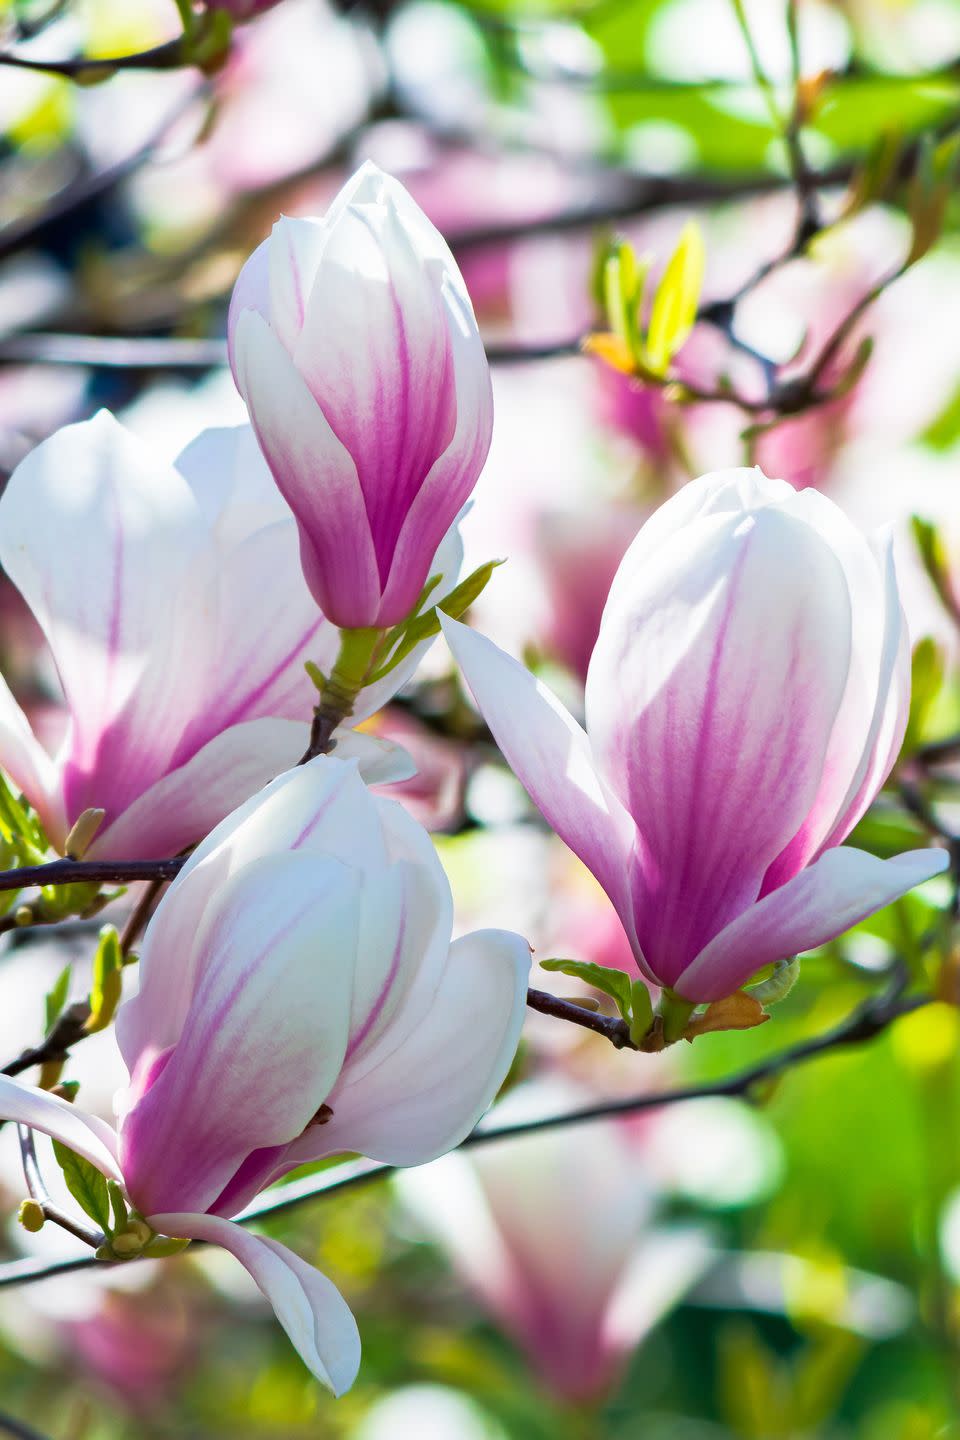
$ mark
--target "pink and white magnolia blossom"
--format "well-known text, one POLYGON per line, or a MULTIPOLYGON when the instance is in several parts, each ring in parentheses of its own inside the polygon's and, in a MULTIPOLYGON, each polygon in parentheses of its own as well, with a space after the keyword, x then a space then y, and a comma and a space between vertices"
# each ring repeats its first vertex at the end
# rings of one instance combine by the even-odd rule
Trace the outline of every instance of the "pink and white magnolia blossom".
MULTIPOLYGON (((175 468, 161 463, 111 416, 104 411, 88 422, 64 428, 31 452, 15 471, 0 502, 0 562, 44 629, 69 713, 66 737, 55 759, 40 745, 6 684, 0 679, 0 763, 35 807, 53 845, 60 850, 76 818, 90 806, 107 811, 87 857, 152 858, 172 854, 204 835, 238 804, 300 758, 317 692, 303 669, 307 658, 328 669, 337 654, 339 634, 318 610, 298 568, 296 524, 269 475, 249 427, 206 431, 184 450, 175 468)), ((360 757, 369 780, 403 779, 413 771, 399 750, 348 730, 337 741, 340 755, 360 757)), ((373 713, 400 686, 423 655, 420 651, 359 697, 351 725, 373 713)), ((454 584, 460 563, 460 540, 454 531, 433 563, 454 584)))
POLYGON ((643 975, 694 1003, 711 1002, 736 990, 761 967, 827 941, 947 866, 943 850, 914 851, 886 860, 841 844, 878 792, 899 751, 909 704, 910 652, 888 538, 866 539, 828 498, 745 469, 709 474, 685 486, 642 526, 613 581, 586 680, 586 732, 547 688, 488 640, 451 620, 443 628, 501 750, 550 825, 592 871, 616 906, 643 975))
MULTIPOLYGON (((577 1404, 601 1398, 619 1379, 632 1351, 677 1303, 711 1263, 711 1247, 703 1229, 659 1224, 649 1156, 628 1123, 606 1120, 582 1128, 574 1143, 562 1129, 484 1145, 466 1154, 449 1155, 422 1170, 399 1176, 400 1195, 442 1246, 466 1284, 526 1354, 545 1387, 558 1399, 577 1404)), ((571 1111, 583 1104, 583 1091, 568 1080, 555 1076, 518 1087, 494 1111, 495 1120, 508 1123, 571 1111)))
POLYGON ((117 1036, 131 1082, 118 1098, 118 1129, 44 1091, 0 1077, 0 1116, 52 1135, 122 1185, 130 1202, 156 1232, 220 1244, 249 1269, 309 1368, 338 1394, 352 1384, 359 1361, 359 1339, 349 1308, 330 1281, 278 1242, 253 1235, 232 1221, 259 1191, 300 1164, 353 1151, 396 1165, 422 1164, 460 1143, 498 1091, 515 1053, 524 1014, 529 945, 505 931, 477 931, 451 943, 452 902, 448 883, 427 833, 395 802, 372 795, 354 762, 321 757, 280 777, 222 822, 195 851, 162 901, 146 933, 140 960, 141 990, 117 1014, 117 1036))
POLYGON ((400 184, 368 162, 347 183, 322 219, 281 219, 242 269, 231 301, 228 337, 232 370, 267 461, 300 526, 301 560, 308 585, 327 617, 342 627, 391 626, 409 614, 430 574, 436 548, 472 490, 488 453, 492 424, 492 396, 488 366, 469 297, 448 246, 400 184))

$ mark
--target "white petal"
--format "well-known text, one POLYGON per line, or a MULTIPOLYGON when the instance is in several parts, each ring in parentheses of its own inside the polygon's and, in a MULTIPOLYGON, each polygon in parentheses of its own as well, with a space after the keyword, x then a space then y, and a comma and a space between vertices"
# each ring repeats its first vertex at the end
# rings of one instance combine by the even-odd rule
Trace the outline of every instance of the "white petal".
POLYGON ((628 868, 636 830, 625 810, 599 776, 587 735, 550 690, 489 640, 457 622, 442 617, 444 635, 505 758, 549 824, 596 876, 616 907, 629 934, 633 930, 628 868))
POLYGON ((139 995, 122 1005, 116 1021, 117 1038, 130 1069, 147 1046, 174 1044, 186 1015, 192 983, 191 959, 196 935, 208 905, 232 876, 249 863, 263 857, 301 848, 322 855, 327 854, 360 872, 388 861, 377 806, 357 772, 356 763, 323 757, 284 773, 230 814, 196 848, 162 900, 148 928, 141 949, 139 995))
POLYGON ((351 1150, 394 1164, 420 1164, 454 1147, 471 1131, 500 1088, 514 1056, 523 1022, 530 957, 528 944, 521 937, 502 931, 479 931, 454 942, 450 949, 448 963, 428 1015, 403 1043, 353 1083, 348 1070, 328 1100, 334 1116, 321 1130, 326 1153, 351 1150))
POLYGON ((303 1360, 313 1374, 339 1396, 351 1387, 360 1362, 360 1338, 352 1313, 331 1281, 279 1242, 254 1235, 227 1220, 207 1215, 171 1213, 149 1216, 150 1222, 162 1233, 206 1241, 228 1250, 247 1269, 273 1308, 278 1319, 303 1360))
POLYGON ((0 1075, 0 1119, 29 1127, 52 1137, 86 1159, 106 1176, 122 1184, 123 1179, 116 1157, 116 1135, 112 1128, 105 1122, 58 1097, 9 1077, 0 1075))
MULTIPOLYGON (((193 970, 188 1005, 171 1057, 123 1120, 120 1133, 121 1155, 131 1197, 141 1210, 166 1209, 178 1204, 197 1210, 211 1209, 246 1157, 260 1149, 288 1144, 305 1129, 325 1100, 341 1068, 346 1047, 358 941, 358 876, 337 862, 301 851, 260 858, 232 876, 205 912, 189 956, 163 955, 169 972, 193 970)), ((160 1053, 169 1039, 156 1033, 168 1015, 157 1015, 149 1052, 160 1053)))
POLYGON ((5 680, 0 676, 0 766, 11 778, 38 812, 46 834, 55 848, 61 849, 68 827, 65 818, 56 765, 37 740, 23 711, 12 694, 5 680))

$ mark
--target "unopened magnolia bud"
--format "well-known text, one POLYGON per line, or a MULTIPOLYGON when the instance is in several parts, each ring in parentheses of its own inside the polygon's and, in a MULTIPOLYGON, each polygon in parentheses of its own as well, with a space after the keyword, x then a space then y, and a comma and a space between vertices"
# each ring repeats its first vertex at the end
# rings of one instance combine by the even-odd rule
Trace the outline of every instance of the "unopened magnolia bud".
POLYGON ((42 1205, 31 1197, 23 1200, 19 1208, 18 1219, 22 1227, 31 1233, 39 1232, 47 1221, 42 1205))
POLYGON ((64 853, 68 859, 80 860, 88 849, 105 816, 105 810, 101 808, 87 808, 79 816, 70 830, 65 840, 64 853))

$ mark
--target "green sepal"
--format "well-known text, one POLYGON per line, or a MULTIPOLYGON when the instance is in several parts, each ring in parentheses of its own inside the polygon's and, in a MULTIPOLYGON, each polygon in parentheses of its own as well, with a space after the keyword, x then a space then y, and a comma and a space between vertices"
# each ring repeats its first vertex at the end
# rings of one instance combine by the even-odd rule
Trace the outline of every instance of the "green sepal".
POLYGON ((633 1044, 639 1046, 648 1034, 653 1023, 653 1007, 648 987, 642 979, 631 982, 630 996, 631 1002, 631 1015, 629 1019, 630 1039, 633 1044))
MULTIPOLYGON (((459 619, 484 590, 494 571, 504 561, 494 560, 481 565, 434 607, 423 614, 416 614, 389 633, 397 637, 397 644, 386 660, 366 679, 365 684, 372 684, 383 678, 420 644, 440 632, 439 610, 452 619, 459 619)), ((434 587, 428 584, 428 592, 434 587)))

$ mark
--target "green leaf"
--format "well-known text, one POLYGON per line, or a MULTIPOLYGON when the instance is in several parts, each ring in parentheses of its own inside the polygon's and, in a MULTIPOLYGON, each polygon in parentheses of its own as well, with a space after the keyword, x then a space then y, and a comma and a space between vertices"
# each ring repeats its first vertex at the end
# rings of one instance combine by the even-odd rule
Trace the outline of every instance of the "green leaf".
POLYGON ((702 286, 705 258, 702 234, 694 221, 685 226, 678 244, 664 272, 654 296, 646 342, 646 365, 659 376, 665 373, 673 357, 686 341, 694 325, 702 286))
POLYGON ((559 958, 541 961, 540 965, 544 970, 561 973, 579 979, 613 998, 622 1017, 629 1023, 632 1017, 632 1006, 631 979, 625 972, 588 962, 582 962, 570 959, 559 958))
POLYGON ((943 652, 931 637, 927 637, 918 642, 913 651, 911 671, 911 693, 909 717, 902 748, 903 753, 910 754, 929 737, 929 722, 933 711, 939 699, 945 676, 945 660, 943 652))
POLYGON ((118 932, 112 924, 102 927, 93 966, 93 980, 89 1000, 91 1013, 85 1028, 88 1033, 94 1033, 105 1028, 111 1021, 121 997, 122 989, 121 973, 124 962, 118 932))
POLYGON ((111 1209, 106 1177, 86 1159, 76 1154, 58 1141, 53 1140, 53 1149, 70 1193, 87 1215, 106 1232, 110 1231, 111 1209))
POLYGON ((960 438, 960 385, 958 385, 943 408, 922 433, 919 438, 923 444, 937 452, 948 452, 960 438))
POLYGON ((45 997, 45 1035, 49 1035, 60 1017, 66 1003, 71 977, 72 967, 69 963, 62 971, 51 989, 45 997))
POLYGON ((604 306, 611 330, 621 339, 633 357, 639 358, 641 351, 640 315, 647 274, 650 266, 649 258, 639 259, 629 242, 619 241, 612 244, 606 259, 603 274, 603 288, 604 306))
POLYGON ((915 514, 911 519, 911 527, 923 566, 945 608, 954 619, 960 619, 956 602, 951 590, 948 554, 945 543, 936 525, 915 514))

